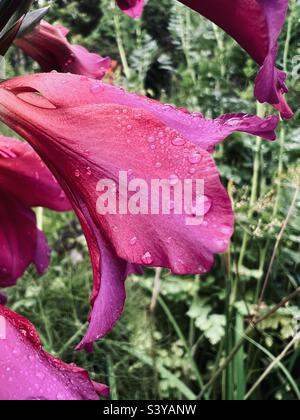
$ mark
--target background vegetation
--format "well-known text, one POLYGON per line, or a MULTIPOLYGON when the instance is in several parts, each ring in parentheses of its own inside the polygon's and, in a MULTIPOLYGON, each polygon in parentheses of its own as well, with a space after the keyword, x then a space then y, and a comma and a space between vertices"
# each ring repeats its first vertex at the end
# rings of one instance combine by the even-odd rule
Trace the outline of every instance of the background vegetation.
MULTIPOLYGON (((53 251, 53 260, 48 274, 39 280, 31 269, 19 284, 8 292, 10 307, 29 318, 38 328, 46 350, 70 362, 75 362, 87 369, 95 379, 109 383, 113 399, 192 399, 198 396, 207 399, 300 400, 300 346, 295 339, 296 317, 300 315, 298 288, 300 284, 299 224, 300 148, 299 108, 300 76, 297 66, 300 62, 300 8, 298 0, 290 0, 290 14, 280 41, 279 65, 288 71, 290 92, 288 98, 296 114, 292 121, 281 123, 277 142, 271 143, 240 134, 233 136, 217 148, 215 157, 234 204, 236 213, 236 229, 229 252, 217 258, 214 270, 206 276, 179 278, 166 271, 148 270, 143 278, 131 277, 127 283, 128 299, 125 314, 109 337, 97 344, 93 354, 74 353, 73 349, 85 330, 89 304, 92 275, 84 239, 74 216, 46 213, 44 223, 53 251), (162 285, 159 296, 153 299, 153 284, 162 285), (275 307, 274 311, 256 325, 256 321, 275 307), (286 297, 283 305, 277 305, 286 297)), ((73 1, 55 0, 47 19, 65 25, 71 29, 71 40, 103 55, 108 55, 118 62, 113 82, 148 96, 214 117, 226 112, 256 112, 256 104, 253 98, 253 82, 258 68, 237 45, 219 29, 174 0, 150 0, 140 21, 134 22, 119 12, 111 0, 81 0, 73 1)), ((37 71, 39 67, 13 48, 10 53, 9 75, 37 71)), ((38 1, 40 6, 48 1, 38 1)))

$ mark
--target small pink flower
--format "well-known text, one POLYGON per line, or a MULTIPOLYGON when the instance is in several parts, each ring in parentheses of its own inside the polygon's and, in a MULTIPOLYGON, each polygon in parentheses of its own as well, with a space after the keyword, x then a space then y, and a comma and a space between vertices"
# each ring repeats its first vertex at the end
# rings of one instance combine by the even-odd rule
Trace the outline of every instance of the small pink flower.
POLYGON ((99 395, 108 396, 109 390, 106 385, 98 384, 92 382, 87 372, 73 364, 69 365, 58 359, 56 359, 42 349, 41 342, 35 329, 29 321, 6 308, 0 305, 1 328, 0 343, 0 400, 99 400, 99 395))
MULTIPOLYGON (((116 87, 77 76, 50 73, 16 78, 0 84, 0 119, 29 141, 59 181, 68 196, 81 223, 87 240, 93 265, 94 285, 89 329, 79 347, 89 348, 92 343, 109 332, 122 313, 125 299, 124 281, 129 273, 144 265, 168 268, 178 275, 205 273, 212 268, 215 254, 223 252, 227 249, 233 232, 234 216, 230 199, 220 180, 218 171, 211 155, 215 145, 234 132, 241 131, 271 139, 275 138, 274 130, 278 124, 278 117, 263 118, 242 114, 225 115, 214 120, 204 118, 201 114, 193 113, 154 101, 142 96, 133 94, 116 87), (103 178, 117 181, 120 171, 126 171, 129 177, 146 180, 149 185, 153 179, 167 179, 172 186, 181 181, 202 179, 205 184, 205 201, 203 221, 200 225, 186 225, 186 214, 127 214, 100 214, 97 210, 98 184, 103 178)), ((120 196, 120 187, 115 193, 120 196)))
POLYGON ((97 54, 91 53, 82 46, 70 44, 66 37, 68 33, 67 29, 61 26, 54 26, 42 20, 39 25, 30 32, 17 39, 14 43, 28 55, 38 62, 44 72, 48 72, 54 70, 61 72, 68 72, 82 75, 97 79, 102 79, 110 67, 111 61, 109 57, 104 58, 97 54))
POLYGON ((0 221, 0 241, 1 245, 0 262, 0 287, 6 287, 14 285, 31 263, 35 264, 39 274, 43 274, 48 266, 50 253, 45 235, 37 228, 35 215, 31 208, 39 206, 46 207, 53 210, 60 211, 70 210, 70 205, 61 188, 39 157, 29 145, 18 140, 1 136, 0 141, 0 221))

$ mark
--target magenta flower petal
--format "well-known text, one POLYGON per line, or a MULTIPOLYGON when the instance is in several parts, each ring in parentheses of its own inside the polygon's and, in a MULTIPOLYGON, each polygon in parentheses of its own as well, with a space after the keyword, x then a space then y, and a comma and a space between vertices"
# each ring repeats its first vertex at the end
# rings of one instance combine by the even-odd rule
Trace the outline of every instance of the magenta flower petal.
MULTIPOLYGON (((218 172, 210 153, 203 148, 211 150, 214 145, 236 130, 263 133, 268 137, 274 137, 274 129, 278 122, 277 118, 264 120, 254 117, 236 114, 212 120, 163 105, 144 97, 126 93, 122 90, 73 75, 48 74, 19 78, 2 84, 0 90, 0 119, 18 132, 31 143, 59 181, 70 199, 82 225, 89 247, 93 265, 94 285, 89 329, 79 348, 90 348, 92 343, 109 332, 121 314, 125 298, 124 282, 128 273, 137 265, 166 267, 178 274, 204 273, 211 269, 214 261, 214 255, 227 249, 233 231, 234 217, 230 200, 220 181, 218 172), (99 181, 107 178, 117 182, 120 172, 126 172, 129 179, 144 179, 149 186, 152 179, 166 179, 172 186, 187 179, 193 180, 200 179, 205 181, 203 220, 201 224, 187 224, 186 214, 108 214, 104 215, 97 210, 99 195, 97 191, 99 181), (53 106, 44 106, 47 101, 53 106), (25 101, 24 92, 28 92, 25 101)), ((123 194, 118 185, 115 193, 119 197, 123 194)))
POLYGON ((107 386, 92 382, 87 372, 73 364, 69 365, 51 356, 43 350, 39 338, 35 329, 29 321, 4 307, 0 305, 0 315, 5 321, 5 334, 1 334, 0 343, 0 400, 99 400, 98 395, 108 396, 109 391, 107 386))
POLYGON ((107 57, 104 58, 97 54, 91 53, 82 46, 70 44, 66 37, 68 33, 67 29, 61 26, 54 26, 43 20, 40 25, 16 40, 15 44, 20 48, 28 55, 38 62, 43 71, 48 72, 54 70, 61 72, 68 72, 83 75, 97 79, 102 79, 110 67, 111 59, 107 57))
POLYGON ((134 19, 141 17, 144 7, 144 0, 116 0, 117 4, 122 11, 130 17, 134 19))
POLYGON ((18 140, 0 136, 0 193, 1 197, 0 208, 0 241, 1 245, 0 266, 0 287, 6 287, 14 285, 31 263, 35 264, 39 274, 43 274, 48 267, 50 254, 48 245, 44 234, 37 229, 35 215, 29 207, 40 206, 47 207, 54 210, 61 211, 69 210, 71 207, 65 195, 52 175, 29 145, 18 140))
POLYGON ((278 44, 278 39, 285 21, 288 8, 288 0, 214 0, 210 1, 202 0, 179 0, 184 4, 195 10, 222 28, 242 46, 249 54, 261 67, 256 80, 255 95, 260 102, 267 102, 274 105, 281 113, 283 118, 291 118, 293 114, 283 96, 288 91, 284 82, 286 77, 285 73, 276 68, 276 63, 278 44))

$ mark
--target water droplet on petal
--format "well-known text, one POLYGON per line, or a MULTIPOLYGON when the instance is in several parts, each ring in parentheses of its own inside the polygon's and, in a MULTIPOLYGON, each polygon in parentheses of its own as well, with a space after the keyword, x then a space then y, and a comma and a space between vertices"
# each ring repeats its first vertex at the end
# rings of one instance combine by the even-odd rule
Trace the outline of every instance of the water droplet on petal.
POLYGON ((76 169, 74 173, 75 177, 78 178, 80 177, 80 173, 79 169, 76 169))
POLYGON ((102 86, 98 83, 94 83, 91 87, 90 89, 92 93, 98 93, 102 90, 102 86))
POLYGON ((262 130, 263 130, 269 127, 269 122, 265 122, 261 124, 260 127, 262 130))
POLYGON ((142 262, 146 265, 151 265, 153 262, 153 258, 150 252, 148 250, 142 257, 142 262))
POLYGON ((185 139, 184 139, 180 137, 177 137, 172 140, 172 144, 175 146, 182 146, 186 143, 185 139))
POLYGON ((193 152, 189 155, 189 159, 188 157, 190 163, 195 164, 196 164, 200 162, 202 158, 200 153, 198 152, 193 152))
POLYGON ((130 245, 134 246, 137 242, 137 237, 133 237, 132 239, 131 237, 130 244, 130 245))

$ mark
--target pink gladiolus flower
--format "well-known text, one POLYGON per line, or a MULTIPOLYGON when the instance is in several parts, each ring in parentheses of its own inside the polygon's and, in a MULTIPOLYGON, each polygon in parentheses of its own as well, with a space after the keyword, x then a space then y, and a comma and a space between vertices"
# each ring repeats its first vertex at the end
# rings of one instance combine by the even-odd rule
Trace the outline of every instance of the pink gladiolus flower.
MULTIPOLYGON (((150 100, 145 97, 129 93, 119 88, 79 76, 50 73, 12 79, 0 85, 0 119, 29 141, 59 181, 70 199, 82 225, 90 250, 94 275, 94 288, 92 296, 92 310, 88 332, 78 348, 89 348, 92 342, 108 333, 122 313, 125 297, 124 282, 128 273, 136 269, 136 265, 165 267, 180 275, 206 272, 212 268, 215 254, 223 252, 227 249, 233 231, 234 217, 230 199, 220 181, 218 172, 210 153, 215 145, 234 132, 241 131, 271 139, 275 138, 274 130, 279 123, 276 116, 264 119, 244 114, 225 115, 215 120, 206 119, 200 114, 195 114, 150 100), (199 179, 204 181, 205 205, 203 209, 203 222, 199 225, 187 225, 185 214, 142 214, 127 214, 104 214, 98 212, 99 182, 106 178, 117 181, 121 171, 126 171, 129 179, 143 179, 149 186, 153 179, 166 179, 172 185, 189 180, 195 181, 199 179)), ((123 197, 120 186, 115 191, 116 197, 123 197)))
POLYGON ((0 205, 0 241, 1 245, 0 262, 0 287, 6 287, 14 285, 31 263, 35 264, 39 274, 43 274, 48 267, 49 259, 49 250, 45 236, 36 226, 36 217, 30 207, 42 206, 57 211, 70 210, 70 205, 65 195, 52 175, 38 156, 29 145, 18 140, 0 136, 0 194, 1 198, 0 205))
POLYGON ((144 7, 144 0, 116 0, 117 4, 122 11, 130 17, 136 19, 140 17, 141 17, 144 7))
POLYGON ((5 294, 1 293, 0 294, 0 305, 2 305, 2 306, 6 304, 7 302, 7 296, 5 294))
POLYGON ((256 80, 255 91, 256 98, 262 103, 266 102, 275 106, 280 112, 283 118, 291 118, 293 113, 286 102, 283 96, 288 90, 285 84, 286 74, 282 71, 276 68, 276 61, 278 49, 278 39, 286 18, 288 7, 288 0, 187 0, 178 0, 184 4, 195 10, 222 28, 242 46, 249 54, 261 67, 256 80))
POLYGON ((7 308, 0 306, 1 327, 0 336, 0 400, 99 400, 98 395, 108 396, 109 390, 107 386, 93 383, 85 370, 73 365, 69 365, 45 352, 42 348, 37 332, 33 326, 29 321, 13 312, 7 308))
POLYGON ((61 72, 68 72, 83 75, 97 79, 102 79, 110 67, 111 61, 109 57, 104 58, 97 54, 91 53, 82 46, 70 44, 66 37, 69 31, 65 28, 61 26, 54 26, 42 20, 39 25, 30 32, 15 40, 15 44, 20 48, 28 55, 38 62, 44 72, 48 72, 54 70, 61 72))

